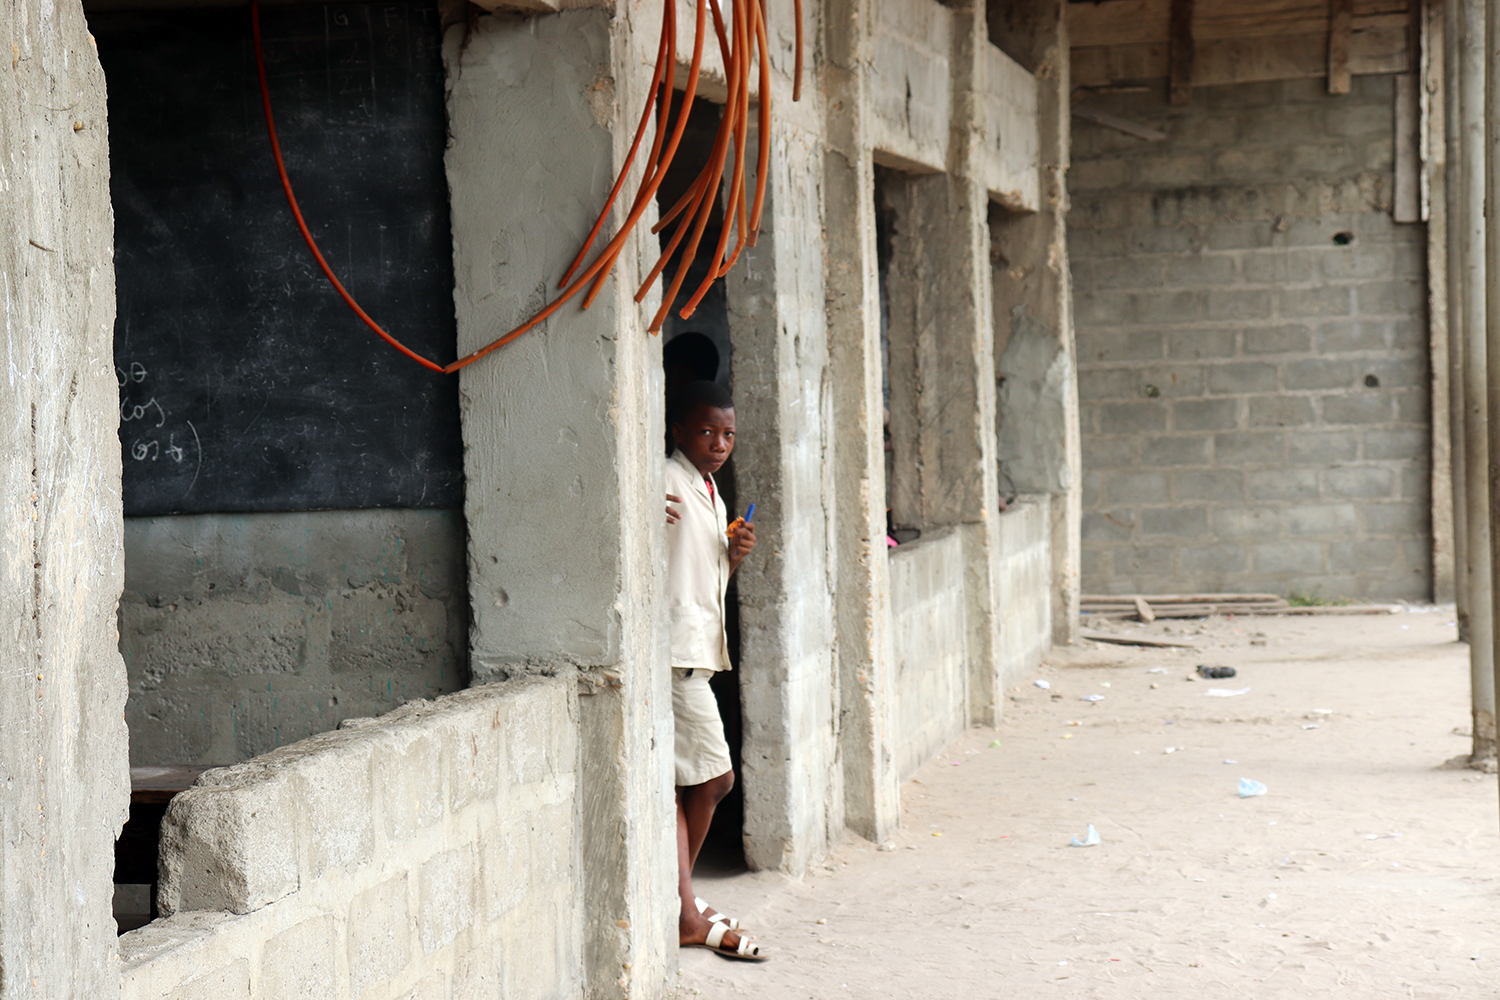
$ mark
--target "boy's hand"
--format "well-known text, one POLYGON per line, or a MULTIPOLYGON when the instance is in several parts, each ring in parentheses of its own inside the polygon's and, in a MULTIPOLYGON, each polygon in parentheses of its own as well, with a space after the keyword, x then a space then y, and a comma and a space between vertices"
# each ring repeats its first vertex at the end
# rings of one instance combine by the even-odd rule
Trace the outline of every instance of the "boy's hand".
POLYGON ((731 567, 731 572, 738 567, 739 563, 753 550, 755 543, 755 527, 753 523, 748 523, 739 518, 729 527, 729 544, 731 567))
MULTIPOLYGON (((677 523, 681 517, 681 512, 668 505, 665 509, 666 511, 666 523, 669 525, 677 523)), ((683 503, 681 498, 672 494, 668 493, 665 499, 670 503, 683 503)))

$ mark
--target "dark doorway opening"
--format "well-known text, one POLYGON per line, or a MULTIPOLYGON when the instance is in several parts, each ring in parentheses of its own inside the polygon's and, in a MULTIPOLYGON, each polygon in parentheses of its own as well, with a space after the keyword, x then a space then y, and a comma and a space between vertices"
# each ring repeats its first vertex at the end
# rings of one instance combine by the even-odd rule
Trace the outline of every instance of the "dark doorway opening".
MULTIPOLYGON (((693 337, 710 342, 717 353, 717 370, 711 379, 733 388, 732 348, 725 283, 720 279, 712 285, 691 317, 683 319, 677 314, 707 273, 711 250, 719 238, 723 223, 723 195, 716 200, 702 238, 698 258, 691 264, 673 308, 663 326, 667 355, 672 354, 670 346, 678 337, 693 337)), ((664 212, 674 206, 695 180, 709 156, 721 118, 720 106, 698 98, 692 107, 679 149, 657 194, 658 210, 664 212)), ((725 600, 725 630, 733 670, 719 672, 710 682, 719 706, 736 775, 740 775, 743 726, 740 690, 740 615, 737 583, 731 578, 725 600)), ((744 796, 740 781, 718 808, 697 864, 699 873, 744 869, 744 796)), ((738 510, 733 455, 714 478, 732 518, 738 510)), ((676 273, 681 249, 665 270, 669 280, 676 273)), ((670 229, 659 235, 663 250, 670 240, 670 229)))

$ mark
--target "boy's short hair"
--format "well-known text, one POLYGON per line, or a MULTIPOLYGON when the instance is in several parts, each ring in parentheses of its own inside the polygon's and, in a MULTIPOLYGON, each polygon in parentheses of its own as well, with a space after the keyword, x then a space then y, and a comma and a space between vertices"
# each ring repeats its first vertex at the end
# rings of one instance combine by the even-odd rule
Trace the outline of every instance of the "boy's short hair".
POLYGON ((670 374, 681 373, 688 375, 681 383, 688 383, 695 380, 713 380, 718 373, 720 358, 718 349, 710 338, 699 332, 689 331, 677 335, 663 345, 663 366, 670 374))
POLYGON ((705 406, 716 409, 734 409, 733 396, 727 388, 716 382, 704 380, 700 380, 687 384, 679 394, 669 418, 674 424, 684 419, 701 407, 705 406))

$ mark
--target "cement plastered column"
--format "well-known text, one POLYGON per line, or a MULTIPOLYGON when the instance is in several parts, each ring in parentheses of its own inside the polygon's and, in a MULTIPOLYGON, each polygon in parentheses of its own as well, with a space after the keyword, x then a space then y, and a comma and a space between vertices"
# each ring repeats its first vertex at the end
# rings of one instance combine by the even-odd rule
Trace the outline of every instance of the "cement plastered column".
POLYGON ((1458 554, 1458 573, 1465 578, 1468 601, 1467 631, 1471 663, 1472 753, 1476 760, 1495 756, 1494 632, 1491 605, 1490 503, 1489 494, 1490 463, 1486 392, 1487 364, 1485 188, 1485 4, 1480 0, 1462 0, 1453 11, 1458 20, 1458 154, 1456 179, 1459 190, 1459 215, 1451 222, 1458 228, 1459 258, 1456 263, 1460 292, 1456 319, 1462 343, 1462 377, 1463 479, 1455 486, 1464 493, 1464 551, 1458 554))
MULTIPOLYGON (((1465 270, 1472 261, 1465 253, 1465 233, 1478 226, 1482 240, 1482 216, 1470 219, 1464 199, 1465 191, 1460 167, 1463 162, 1462 134, 1461 69, 1463 62, 1462 13, 1455 9, 1444 13, 1444 85, 1446 160, 1448 169, 1441 182, 1446 198, 1446 257, 1448 341, 1447 400, 1433 399, 1434 412, 1446 402, 1449 419, 1449 451, 1453 544, 1452 586, 1460 640, 1468 641, 1469 597, 1466 567, 1468 551, 1464 485, 1466 472, 1464 438, 1465 419, 1463 361, 1464 332, 1463 303, 1467 282, 1473 279, 1465 270)), ((1440 600, 1435 583, 1434 600, 1440 600)))
POLYGON ((755 502, 759 547, 738 573, 741 620, 740 689, 743 710, 742 781, 745 799, 744 842, 747 862, 753 869, 779 868, 797 875, 826 850, 831 834, 843 827, 842 779, 838 772, 834 722, 838 704, 829 537, 839 487, 823 457, 831 444, 823 247, 817 220, 824 155, 812 96, 794 108, 785 78, 773 80, 773 126, 768 193, 759 241, 725 278, 733 347, 738 436, 734 467, 742 503, 755 502))
POLYGON ((1082 472, 1076 360, 1066 233, 1070 116, 1069 46, 1063 0, 1035 0, 1025 3, 990 5, 990 38, 1037 77, 1041 205, 1038 213, 1007 214, 991 228, 997 258, 995 289, 999 379, 998 458, 1017 492, 1050 494, 1052 519, 1053 641, 1067 644, 1077 639, 1081 540, 1082 472))
MULTIPOLYGON (((1484 90, 1482 148, 1484 205, 1500 205, 1500 181, 1495 168, 1500 162, 1500 9, 1493 3, 1483 3, 1482 12, 1470 10, 1481 6, 1474 0, 1466 0, 1458 15, 1472 26, 1475 16, 1482 16, 1484 33, 1482 66, 1484 90)), ((1500 426, 1500 213, 1489 211, 1484 215, 1485 355, 1488 427, 1500 426)), ((1500 468, 1500 435, 1489 435, 1487 468, 1491 486, 1496 485, 1496 470, 1500 468)), ((1488 493, 1489 525, 1500 513, 1500 489, 1491 488, 1488 493)), ((1500 586, 1491 576, 1489 592, 1491 624, 1498 620, 1493 602, 1500 593, 1500 586)), ((1490 531, 1491 552, 1490 565, 1492 575, 1500 561, 1493 547, 1500 539, 1500 531, 1490 531)), ((1469 69, 1464 60, 1474 60, 1474 55, 1466 52, 1460 35, 1460 77, 1469 69)), ((1471 576, 1471 612, 1477 612, 1477 595, 1472 588, 1473 580, 1471 576)), ((1500 681, 1492 677, 1490 691, 1492 709, 1495 688, 1500 686, 1500 681)), ((1500 656, 1492 647, 1491 665, 1500 663, 1500 656)), ((1471 511, 1466 517, 1472 532, 1475 519, 1471 511)), ((1491 629, 1491 642, 1500 636, 1500 629, 1491 629)), ((1472 358, 1465 357, 1465 365, 1472 364, 1472 358)), ((1465 476, 1474 476, 1474 470, 1469 469, 1465 476)), ((1466 335, 1465 347, 1473 341, 1466 335)))
POLYGON ((828 379, 832 399, 833 465, 837 490, 834 538, 837 636, 840 684, 839 747, 843 765, 845 814, 848 825, 862 836, 882 842, 899 826, 899 786, 893 749, 895 661, 891 636, 890 589, 885 539, 883 413, 870 113, 863 69, 872 56, 871 33, 875 18, 874 0, 834 0, 824 7, 824 73, 827 148, 824 173, 824 227, 827 249, 827 309, 830 356, 828 379))
MULTIPOLYGON (((530 670, 578 669, 587 695, 580 699, 580 882, 574 910, 537 934, 580 932, 587 997, 655 995, 675 944, 675 863, 670 764, 672 733, 664 638, 657 611, 662 554, 661 395, 659 341, 643 333, 643 311, 630 300, 645 243, 637 235, 614 278, 587 313, 569 305, 542 327, 463 371, 460 384, 465 452, 473 674, 479 682, 530 670)), ((446 37, 452 137, 447 164, 452 201, 459 350, 466 353, 503 333, 547 301, 597 213, 630 140, 656 46, 656 25, 637 25, 624 7, 617 17, 591 10, 530 18, 481 17, 471 35, 456 27, 446 37)))
POLYGON ((0 97, 0 440, 0 896, 0 998, 110 998, 119 996, 116 929, 111 913, 115 839, 128 813, 129 779, 125 724, 126 672, 119 653, 115 611, 123 586, 121 463, 112 343, 114 311, 113 233, 109 189, 105 82, 78 0, 7 6, 0 20, 0 43, 8 54, 0 97))

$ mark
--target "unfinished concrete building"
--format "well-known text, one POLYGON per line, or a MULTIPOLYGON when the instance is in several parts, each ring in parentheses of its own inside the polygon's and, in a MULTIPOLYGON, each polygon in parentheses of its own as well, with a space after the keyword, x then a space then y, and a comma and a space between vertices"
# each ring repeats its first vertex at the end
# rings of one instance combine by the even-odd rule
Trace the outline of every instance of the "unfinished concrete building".
MULTIPOLYGON (((665 627, 660 616, 663 342, 645 330, 661 294, 632 298, 661 247, 644 225, 631 231, 614 275, 587 312, 573 307, 455 376, 425 371, 372 336, 326 285, 289 214, 265 131, 250 22, 243 9, 127 0, 10 2, 0 21, 12 57, 0 100, 5 495, 0 763, 5 783, 0 889, 0 997, 650 997, 662 993, 676 948, 665 627), (157 917, 116 939, 114 883, 157 917), (160 865, 141 875, 114 847, 122 829, 160 865), (202 775, 180 792, 172 768, 202 775)), ((1081 482, 1065 230, 1070 66, 1062 6, 1055 2, 946 6, 933 1, 805 3, 802 99, 793 103, 798 28, 791 0, 765 4, 772 122, 762 234, 690 321, 672 321, 667 337, 698 329, 717 341, 744 432, 725 491, 756 508, 763 545, 737 578, 726 705, 744 790, 731 832, 750 866, 798 873, 848 831, 879 841, 900 823, 900 781, 968 725, 994 723, 1007 685, 1076 627, 1081 482)), ((268 84, 288 168, 310 228, 356 299, 419 352, 446 360, 481 347, 547 302, 628 156, 667 9, 689 39, 695 5, 537 4, 522 10, 404 3, 272 6, 260 12, 268 84)), ((731 87, 711 37, 681 156, 702 162, 731 87)))
MULTIPOLYGON (((1476 642, 1476 744, 1493 737, 1488 575, 1481 345, 1456 335, 1484 318, 1472 244, 1485 172, 1459 130, 1468 29, 1416 0, 828 1, 803 3, 800 101, 796 4, 765 0, 768 75, 748 100, 773 106, 761 234, 697 308, 649 334, 661 287, 634 298, 663 245, 649 230, 710 158, 733 83, 712 37, 675 161, 589 310, 572 306, 455 375, 428 371, 379 341, 331 290, 300 236, 270 152, 250 20, 243 9, 173 0, 14 0, 0 18, 12 57, 0 105, 5 539, 0 569, 0 775, 0 998, 659 997, 676 951, 662 533, 663 340, 703 333, 735 393, 742 438, 722 487, 737 510, 754 501, 763 543, 737 576, 728 611, 735 670, 716 681, 741 782, 721 830, 751 868, 800 873, 849 832, 882 843, 900 823, 900 783, 967 726, 995 724, 1008 686, 1079 629, 1078 594, 1231 590, 1417 600, 1459 598, 1476 642), (113 899, 139 916, 116 937, 113 899)), ((445 362, 483 347, 548 303, 628 159, 669 11, 683 88, 697 5, 540 3, 281 4, 260 12, 268 94, 305 221, 355 299, 417 353, 445 362)), ((733 224, 722 204, 706 223, 709 243, 733 224)), ((628 221, 625 199, 606 217, 606 239, 628 221)))

